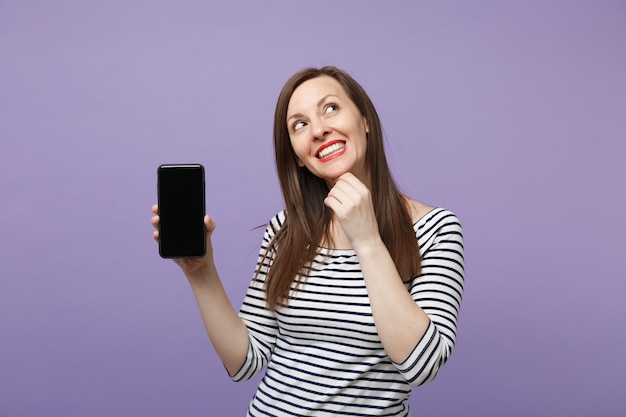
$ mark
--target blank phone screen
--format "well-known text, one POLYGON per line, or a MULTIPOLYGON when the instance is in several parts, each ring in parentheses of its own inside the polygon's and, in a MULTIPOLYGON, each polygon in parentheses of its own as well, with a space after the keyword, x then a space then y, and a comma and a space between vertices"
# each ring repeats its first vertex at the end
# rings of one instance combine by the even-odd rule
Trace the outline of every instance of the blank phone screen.
POLYGON ((198 164, 187 164, 183 165, 161 165, 158 170, 158 202, 160 222, 159 227, 159 248, 160 256, 164 258, 186 258, 201 257, 205 255, 206 249, 204 217, 205 213, 205 193, 204 168, 198 164))

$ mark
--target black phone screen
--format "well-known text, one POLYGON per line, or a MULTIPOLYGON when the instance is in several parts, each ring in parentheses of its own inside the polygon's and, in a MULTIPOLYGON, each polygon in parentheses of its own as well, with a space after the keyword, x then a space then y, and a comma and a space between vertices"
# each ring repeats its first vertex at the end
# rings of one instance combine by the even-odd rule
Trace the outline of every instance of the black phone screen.
POLYGON ((204 257, 206 250, 205 227, 204 223, 205 207, 205 191, 204 168, 199 164, 189 164, 169 165, 160 165, 157 172, 158 182, 158 210, 160 219, 159 228, 159 255, 164 258, 189 258, 204 257))

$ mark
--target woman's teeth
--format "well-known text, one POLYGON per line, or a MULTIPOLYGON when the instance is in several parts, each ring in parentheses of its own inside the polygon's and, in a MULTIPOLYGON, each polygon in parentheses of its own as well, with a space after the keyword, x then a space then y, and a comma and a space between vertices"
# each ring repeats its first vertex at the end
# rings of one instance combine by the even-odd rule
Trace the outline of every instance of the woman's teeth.
POLYGON ((318 159, 323 159, 333 155, 341 151, 342 151, 345 146, 345 143, 337 143, 332 145, 331 145, 321 150, 317 155, 318 159))

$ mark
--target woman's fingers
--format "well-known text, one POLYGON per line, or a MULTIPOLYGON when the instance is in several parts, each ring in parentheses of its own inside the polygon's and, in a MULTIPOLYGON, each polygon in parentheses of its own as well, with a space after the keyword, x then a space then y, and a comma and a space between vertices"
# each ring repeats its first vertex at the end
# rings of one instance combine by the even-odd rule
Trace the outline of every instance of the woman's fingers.
POLYGON ((151 209, 152 213, 155 215, 151 217, 151 223, 152 225, 156 230, 153 231, 153 236, 154 240, 158 241, 159 239, 159 233, 158 228, 160 220, 160 218, 158 215, 158 205, 154 204, 151 209))
MULTIPOLYGON (((158 232, 160 217, 157 215, 155 215, 151 217, 151 223, 152 225, 156 230, 153 231, 153 236, 156 241, 158 241, 159 237, 159 230, 158 232)), ((153 207, 153 213, 155 210, 156 205, 154 206, 153 207)))
POLYGON ((210 234, 215 230, 216 224, 214 220, 209 215, 205 215, 204 220, 204 221, 206 228, 208 234, 210 234))

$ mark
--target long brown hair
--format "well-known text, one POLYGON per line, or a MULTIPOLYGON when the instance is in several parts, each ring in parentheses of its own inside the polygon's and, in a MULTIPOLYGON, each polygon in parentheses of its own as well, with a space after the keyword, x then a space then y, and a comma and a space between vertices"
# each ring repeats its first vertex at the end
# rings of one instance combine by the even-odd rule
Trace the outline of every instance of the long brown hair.
POLYGON ((333 66, 326 66, 321 68, 307 68, 293 75, 285 84, 277 101, 274 123, 274 142, 277 171, 286 207, 285 221, 268 247, 265 256, 274 251, 275 257, 267 274, 265 285, 268 308, 273 310, 279 305, 286 305, 293 281, 301 283, 308 272, 308 268, 316 255, 320 242, 332 242, 330 231, 331 210, 325 206, 324 201, 329 191, 326 181, 314 175, 308 169, 299 167, 291 143, 286 121, 289 102, 294 90, 307 80, 325 75, 333 78, 340 83, 346 93, 367 121, 369 129, 366 152, 366 162, 371 180, 371 194, 381 236, 403 280, 408 280, 420 272, 421 264, 418 245, 410 215, 402 195, 394 182, 388 166, 384 150, 382 128, 378 115, 367 93, 349 74, 333 66))

